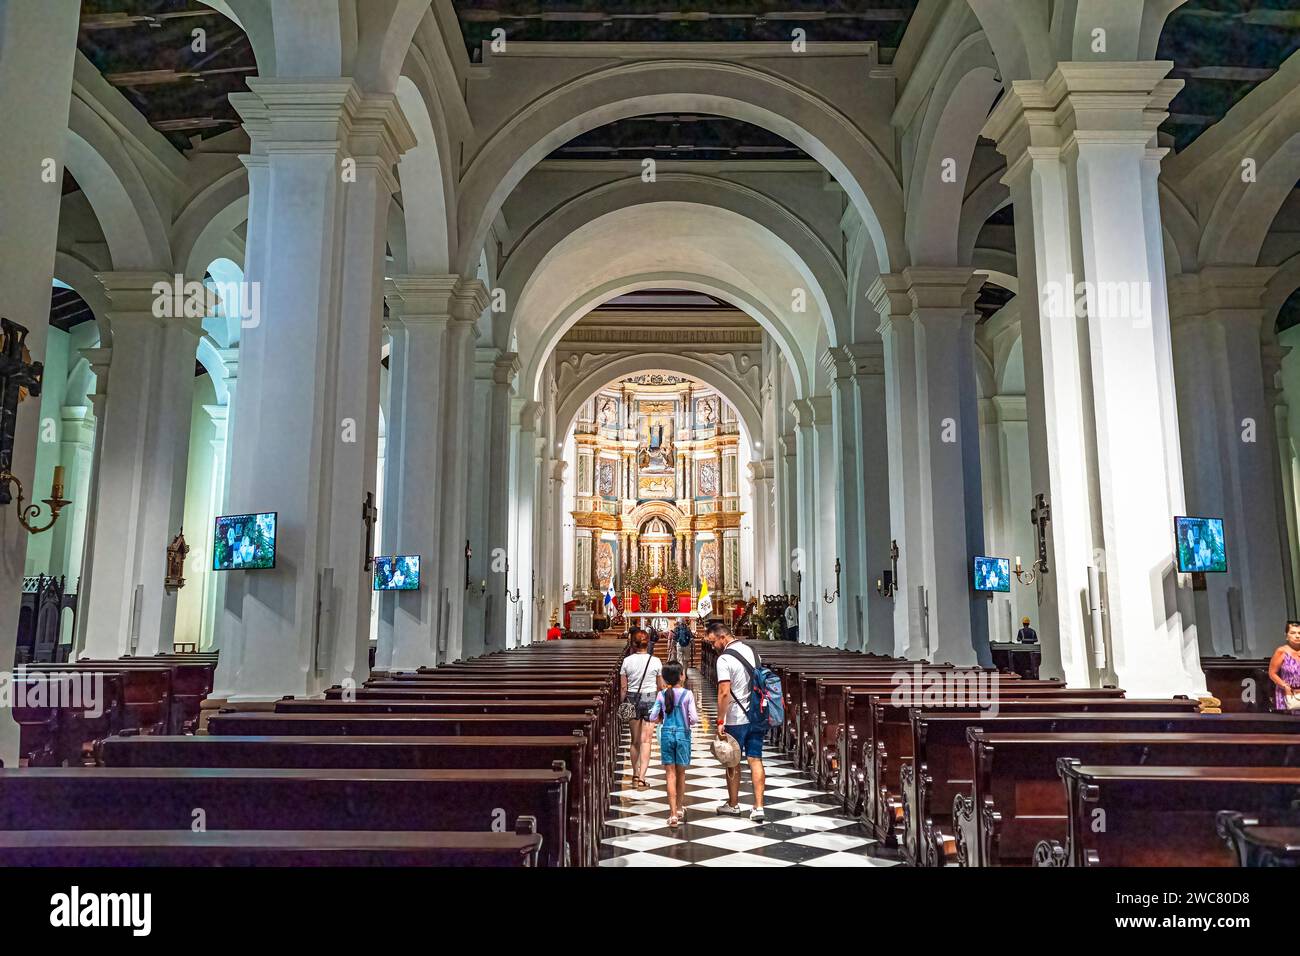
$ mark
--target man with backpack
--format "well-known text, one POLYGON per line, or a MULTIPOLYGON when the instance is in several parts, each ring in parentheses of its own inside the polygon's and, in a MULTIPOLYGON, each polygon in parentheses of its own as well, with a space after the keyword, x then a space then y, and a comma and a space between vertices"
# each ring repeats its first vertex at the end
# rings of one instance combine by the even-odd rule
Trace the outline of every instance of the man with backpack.
MULTIPOLYGON (((718 736, 729 735, 736 740, 749 765, 754 793, 754 806, 749 815, 756 824, 764 822, 764 792, 765 774, 761 751, 769 727, 765 718, 759 711, 753 698, 754 675, 758 660, 754 651, 746 644, 736 639, 730 627, 724 624, 715 624, 710 629, 710 636, 716 653, 718 736)), ((738 816, 744 813, 739 804, 740 769, 739 765, 726 770, 728 801, 718 807, 718 814, 738 816)))

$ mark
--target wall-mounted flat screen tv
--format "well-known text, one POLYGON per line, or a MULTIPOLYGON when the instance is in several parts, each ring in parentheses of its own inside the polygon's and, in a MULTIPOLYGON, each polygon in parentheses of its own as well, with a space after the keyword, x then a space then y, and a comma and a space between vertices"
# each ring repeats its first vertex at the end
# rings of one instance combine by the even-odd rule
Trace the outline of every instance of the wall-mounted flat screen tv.
POLYGON ((978 556, 973 559, 973 582, 974 590, 981 592, 1009 592, 1011 576, 1010 559, 996 557, 978 556))
POLYGON ((1182 573, 1206 573, 1227 572, 1226 548, 1223 519, 1217 518, 1176 516, 1174 520, 1178 571, 1182 573))
POLYGON ((416 555, 376 556, 373 562, 374 571, 373 588, 376 591, 405 591, 418 590, 420 586, 420 556, 416 555))
POLYGON ((213 554, 213 571, 274 569, 276 557, 276 534, 277 512, 221 516, 215 519, 213 554))

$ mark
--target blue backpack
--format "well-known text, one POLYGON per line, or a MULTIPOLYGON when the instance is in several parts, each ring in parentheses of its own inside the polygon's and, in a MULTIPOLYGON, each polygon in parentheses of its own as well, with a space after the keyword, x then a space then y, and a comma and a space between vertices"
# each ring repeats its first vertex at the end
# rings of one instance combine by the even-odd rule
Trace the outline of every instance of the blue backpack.
POLYGON ((780 727, 784 722, 784 700, 781 680, 774 672, 763 665, 759 656, 755 653, 757 665, 752 665, 741 654, 729 648, 723 652, 723 656, 731 655, 741 662, 750 677, 751 684, 748 704, 744 709, 752 726, 780 727))

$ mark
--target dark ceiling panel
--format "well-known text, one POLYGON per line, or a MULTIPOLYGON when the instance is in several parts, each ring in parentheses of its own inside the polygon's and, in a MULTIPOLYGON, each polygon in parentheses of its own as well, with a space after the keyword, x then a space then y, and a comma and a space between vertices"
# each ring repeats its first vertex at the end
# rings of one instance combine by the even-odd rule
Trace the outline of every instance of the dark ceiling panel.
POLYGON ((247 90, 246 79, 257 71, 249 39, 236 24, 197 0, 83 0, 78 48, 137 109, 181 151, 189 147, 191 136, 206 137, 223 133, 239 125, 239 118, 228 98, 230 93, 247 90), (195 29, 204 30, 202 52, 193 50, 195 29))
POLYGON ((918 0, 712 0, 691 4, 672 3, 662 0, 487 0, 453 0, 471 60, 480 61, 482 43, 491 40, 493 29, 505 29, 507 40, 558 42, 686 42, 789 41, 795 28, 805 29, 809 42, 876 41, 883 48, 897 48, 918 0))
POLYGON ((809 157, 799 148, 773 133, 741 121, 717 116, 694 114, 658 114, 617 121, 581 135, 553 152, 549 158, 602 160, 651 158, 670 160, 755 160, 760 159, 805 160, 809 157))
POLYGON ((1169 15, 1158 46, 1157 58, 1175 62, 1171 77, 1184 79, 1184 88, 1170 104, 1170 117, 1160 128, 1173 137, 1175 150, 1185 149, 1204 129, 1223 118, 1230 108, 1275 71, 1292 54, 1300 49, 1300 4, 1295 0, 1191 0, 1169 15))
POLYGON ((95 319, 89 307, 79 294, 72 290, 55 286, 52 290, 49 322, 51 326, 66 332, 87 321, 95 319))

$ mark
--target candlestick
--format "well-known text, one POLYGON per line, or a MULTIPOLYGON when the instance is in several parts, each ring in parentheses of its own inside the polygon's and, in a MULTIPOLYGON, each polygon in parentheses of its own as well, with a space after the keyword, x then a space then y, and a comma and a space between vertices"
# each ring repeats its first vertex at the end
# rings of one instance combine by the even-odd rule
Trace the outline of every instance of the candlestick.
POLYGON ((52 487, 52 498, 62 498, 65 470, 63 465, 55 465, 53 470, 52 487))

